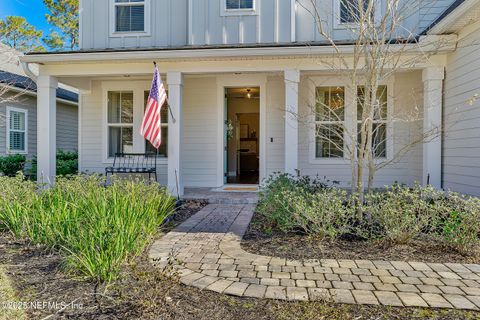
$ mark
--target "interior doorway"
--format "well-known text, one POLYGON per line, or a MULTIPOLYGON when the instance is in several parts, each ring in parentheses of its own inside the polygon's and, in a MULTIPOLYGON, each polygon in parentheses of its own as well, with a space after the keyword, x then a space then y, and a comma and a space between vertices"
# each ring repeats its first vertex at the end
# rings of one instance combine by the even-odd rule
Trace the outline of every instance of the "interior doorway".
POLYGON ((259 184, 260 142, 260 87, 237 87, 235 88, 225 88, 225 140, 226 144, 225 149, 225 171, 226 183, 231 184, 259 184))

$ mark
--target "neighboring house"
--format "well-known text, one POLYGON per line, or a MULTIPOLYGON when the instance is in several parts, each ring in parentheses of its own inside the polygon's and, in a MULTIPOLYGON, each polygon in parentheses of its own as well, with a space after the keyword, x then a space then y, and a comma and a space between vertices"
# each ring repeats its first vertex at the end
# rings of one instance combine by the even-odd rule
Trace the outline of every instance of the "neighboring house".
MULTIPOLYGON (((30 63, 39 63, 40 109, 47 119, 53 116, 55 100, 53 94, 58 80, 80 89, 79 163, 81 171, 103 173, 117 152, 143 152, 152 150, 139 133, 146 98, 150 86, 154 60, 165 77, 172 116, 164 109, 164 142, 158 163, 159 181, 175 193, 178 176, 179 194, 183 193, 184 187, 220 187, 228 183, 257 183, 276 171, 324 176, 348 186, 351 179, 349 163, 342 148, 315 137, 315 125, 307 125, 290 115, 292 110, 309 117, 316 99, 343 95, 348 115, 356 106, 357 90, 348 90, 348 74, 332 70, 328 63, 334 52, 318 33, 307 0, 94 0, 80 0, 80 52, 31 54, 21 58, 27 71, 30 63)), ((419 110, 425 123, 379 122, 385 139, 377 156, 387 159, 412 142, 412 137, 441 124, 446 123, 444 137, 414 145, 407 153, 378 172, 374 184, 378 187, 397 182, 413 185, 416 181, 480 196, 480 107, 478 101, 468 102, 475 93, 480 91, 480 52, 474 43, 480 41, 479 0, 422 0, 418 10, 405 21, 405 29, 419 35, 422 50, 413 44, 409 54, 421 56, 425 51, 432 50, 430 59, 419 61, 398 73, 385 86, 387 92, 383 97, 389 118, 394 112, 412 113, 419 110), (439 49, 427 45, 442 40, 452 44, 439 49)), ((348 15, 341 4, 344 0, 319 0, 322 18, 329 22, 333 38, 342 42, 345 50, 349 48, 348 15)), ((43 153, 39 154, 39 165, 47 177, 54 177, 52 140, 57 135, 54 127, 47 127, 40 138, 43 153)))
MULTIPOLYGON (((37 131, 37 87, 34 81, 25 75, 18 59, 19 53, 2 45, 0 52, 0 156, 19 154, 25 155, 29 161, 37 154, 37 136, 43 134, 37 131)), ((68 151, 78 151, 78 93, 59 87, 56 91, 55 101, 57 110, 56 117, 57 130, 56 143, 56 148, 68 151)))

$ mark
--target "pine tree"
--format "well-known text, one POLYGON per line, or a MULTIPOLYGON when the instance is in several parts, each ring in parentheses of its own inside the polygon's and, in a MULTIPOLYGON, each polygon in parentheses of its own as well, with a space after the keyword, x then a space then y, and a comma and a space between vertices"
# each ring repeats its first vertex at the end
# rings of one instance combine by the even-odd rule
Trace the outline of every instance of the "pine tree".
POLYGON ((64 50, 74 50, 78 47, 79 31, 79 0, 43 0, 43 1, 50 13, 45 15, 49 24, 53 27, 50 35, 44 38, 43 40, 51 49, 64 50))
POLYGON ((43 51, 46 49, 39 43, 42 36, 42 31, 29 24, 24 17, 16 16, 7 16, 4 20, 0 20, 0 41, 4 44, 22 52, 43 51))

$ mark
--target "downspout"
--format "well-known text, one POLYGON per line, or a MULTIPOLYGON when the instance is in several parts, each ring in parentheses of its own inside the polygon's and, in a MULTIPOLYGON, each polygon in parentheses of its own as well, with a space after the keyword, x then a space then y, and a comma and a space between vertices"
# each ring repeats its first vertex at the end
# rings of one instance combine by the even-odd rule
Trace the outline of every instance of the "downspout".
POLYGON ((33 80, 35 82, 37 82, 37 75, 32 71, 31 71, 30 67, 30 63, 26 62, 21 62, 22 67, 27 76, 33 80))
POLYGON ((445 130, 446 126, 445 115, 445 107, 446 109, 445 102, 445 83, 447 79, 447 75, 446 66, 444 69, 444 79, 442 82, 442 92, 441 113, 442 121, 441 136, 440 134, 441 140, 441 188, 443 191, 444 187, 444 166, 445 160, 444 162, 445 146, 445 130))

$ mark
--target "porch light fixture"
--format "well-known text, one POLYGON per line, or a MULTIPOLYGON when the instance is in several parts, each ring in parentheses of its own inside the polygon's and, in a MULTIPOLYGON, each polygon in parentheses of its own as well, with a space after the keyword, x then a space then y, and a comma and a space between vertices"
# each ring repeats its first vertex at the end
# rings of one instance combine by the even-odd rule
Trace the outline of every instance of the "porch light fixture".
POLYGON ((251 99, 251 89, 247 89, 247 98, 250 99, 251 99))

